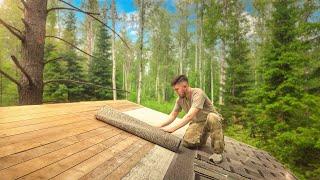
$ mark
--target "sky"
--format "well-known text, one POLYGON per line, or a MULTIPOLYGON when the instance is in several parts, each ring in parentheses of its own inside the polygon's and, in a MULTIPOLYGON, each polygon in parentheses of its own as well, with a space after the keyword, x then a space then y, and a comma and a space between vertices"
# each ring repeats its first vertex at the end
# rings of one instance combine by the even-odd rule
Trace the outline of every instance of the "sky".
MULTIPOLYGON (((135 4, 134 0, 115 0, 116 4, 116 7, 118 14, 123 14, 125 13, 129 15, 133 16, 137 14, 138 10, 135 4)), ((175 2, 178 0, 165 0, 164 5, 163 5, 169 12, 174 13, 176 12, 175 2)), ((134 42, 137 38, 136 37, 137 30, 136 25, 130 25, 125 28, 127 29, 129 38, 133 40, 134 42)), ((253 11, 252 0, 242 0, 245 5, 245 9, 250 15, 253 11)), ((83 0, 73 0, 73 2, 72 3, 78 7, 82 6, 81 5, 81 1, 83 0)), ((78 13, 77 16, 80 21, 84 18, 84 15, 78 13)), ((116 27, 116 31, 119 32, 121 28, 121 26, 119 23, 116 27)), ((106 0, 97 0, 100 2, 99 3, 103 4, 106 0)), ((108 4, 111 4, 111 0, 108 0, 108 4)))

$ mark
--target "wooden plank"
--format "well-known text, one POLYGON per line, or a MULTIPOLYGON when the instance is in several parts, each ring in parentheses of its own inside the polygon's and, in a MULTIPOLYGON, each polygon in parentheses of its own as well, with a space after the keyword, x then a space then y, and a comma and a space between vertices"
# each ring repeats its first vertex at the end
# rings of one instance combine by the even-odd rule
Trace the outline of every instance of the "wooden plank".
POLYGON ((108 100, 106 101, 88 101, 84 102, 64 103, 47 104, 35 105, 30 105, 16 106, 0 107, 0 112, 3 116, 4 114, 12 112, 16 112, 21 115, 26 114, 28 114, 25 112, 36 111, 34 112, 50 111, 54 111, 57 109, 66 109, 66 107, 70 108, 79 106, 86 107, 86 106, 90 107, 96 107, 98 108, 105 105, 116 106, 124 104, 128 104, 142 106, 135 103, 125 100, 118 100, 114 101, 112 100, 108 100))
MULTIPOLYGON (((75 116, 79 116, 80 113, 82 114, 85 113, 91 113, 93 117, 97 113, 95 112, 103 106, 99 106, 99 108, 96 108, 92 110, 83 109, 81 112, 72 112, 66 114, 62 114, 50 116, 47 115, 45 118, 41 117, 34 118, 27 120, 29 119, 24 119, 22 120, 4 123, 0 123, 0 130, 7 130, 11 128, 15 128, 23 126, 33 125, 37 124, 50 122, 59 120, 63 118, 63 119, 75 116)), ((119 111, 126 111, 138 108, 141 108, 137 105, 133 104, 121 104, 121 106, 116 106, 112 108, 118 108, 119 111)))
POLYGON ((15 135, 6 137, 0 138, 0 149, 2 145, 3 146, 11 144, 20 143, 26 141, 31 141, 37 138, 45 136, 48 137, 54 135, 59 134, 62 132, 66 132, 73 129, 82 128, 87 125, 90 124, 97 124, 97 123, 101 124, 100 121, 93 119, 93 117, 80 116, 82 117, 77 117, 78 121, 78 122, 70 124, 68 124, 57 127, 46 129, 36 131, 20 134, 15 135))
POLYGON ((101 164, 107 161, 112 158, 116 154, 120 152, 127 147, 134 143, 138 140, 138 137, 137 137, 130 135, 130 137, 109 148, 85 161, 62 173, 57 176, 56 176, 52 179, 78 179, 85 175, 93 170, 101 164))
POLYGON ((16 113, 18 112, 13 111, 6 113, 6 117, 1 117, 0 122, 1 123, 7 123, 19 121, 23 121, 31 119, 40 118, 45 118, 60 115, 74 113, 82 112, 87 111, 94 111, 100 108, 98 107, 85 106, 81 106, 73 107, 72 106, 67 109, 64 107, 62 107, 53 111, 45 110, 41 111, 33 110, 31 112, 27 112, 27 114, 22 114, 20 115, 16 113))
POLYGON ((116 103, 111 103, 89 104, 91 103, 83 104, 79 103, 72 106, 68 104, 61 104, 60 106, 56 105, 52 107, 38 107, 26 110, 23 110, 24 106, 20 106, 23 109, 18 109, 12 110, 6 112, 2 112, 0 118, 0 123, 5 123, 19 121, 37 118, 44 117, 66 114, 85 111, 92 111, 100 109, 103 105, 108 105, 116 109, 122 109, 124 110, 129 109, 133 109, 143 107, 141 106, 133 103, 125 102, 120 102, 119 104, 117 100, 116 103))
MULTIPOLYGON (((99 167, 109 159, 113 164, 113 170, 117 168, 118 175, 129 171, 129 167, 133 167, 140 159, 148 150, 142 151, 140 143, 145 141, 126 133, 112 137, 112 140, 100 142, 103 134, 109 137, 111 132, 123 132, 117 129, 95 119, 95 114, 97 110, 106 105, 121 111, 127 111, 143 107, 128 101, 110 101, 102 102, 93 102, 70 103, 28 106, 21 106, 5 108, 0 108, 0 177, 7 179, 23 178, 24 179, 33 179, 59 177, 73 172, 75 177, 80 177, 92 171, 94 167, 99 167), (127 167, 127 170, 120 170, 118 167, 127 167), (129 162, 130 166, 126 166, 121 163, 129 162), (77 171, 80 169, 85 170, 80 173, 77 171), (137 141, 142 141, 139 143, 134 143, 137 141), (107 157, 105 160, 101 157, 107 157), (127 137, 124 141, 121 140, 127 137), (97 163, 97 156, 99 160, 97 163)), ((68 178, 71 176, 63 176, 68 178)))
POLYGON ((7 130, 12 128, 16 128, 26 126, 34 125, 43 123, 47 123, 60 120, 61 119, 68 119, 72 118, 77 117, 80 115, 89 113, 92 114, 93 117, 97 110, 88 110, 90 111, 85 111, 72 113, 59 115, 52 116, 48 116, 44 118, 43 117, 30 119, 28 120, 17 121, 5 123, 0 123, 0 130, 7 130))
POLYGON ((33 159, 14 166, 4 169, 0 171, 0 177, 4 177, 4 179, 15 179, 30 173, 54 163, 55 163, 72 155, 87 149, 92 148, 88 150, 102 149, 105 147, 102 145, 97 145, 100 143, 107 140, 112 137, 121 133, 121 131, 117 130, 112 130, 111 132, 107 132, 101 135, 96 136, 74 144, 58 150, 39 157, 33 159))
POLYGON ((73 136, 62 139, 58 141, 54 142, 41 146, 24 151, 0 158, 0 170, 4 169, 29 160, 49 153, 63 148, 69 146, 78 142, 110 131, 115 129, 114 127, 110 126, 107 126, 109 125, 98 128, 73 136))
POLYGON ((0 114, 4 115, 4 114, 12 112, 16 112, 19 114, 26 114, 26 112, 30 112, 31 110, 36 111, 41 111, 45 110, 45 111, 57 109, 65 109, 66 107, 71 108, 77 106, 83 106, 81 107, 90 106, 96 106, 96 107, 105 105, 114 104, 122 104, 127 103, 135 104, 131 102, 126 100, 118 100, 114 101, 112 100, 108 100, 106 101, 89 101, 81 102, 61 103, 48 104, 34 105, 30 105, 16 106, 0 107, 0 114))
POLYGON ((128 138, 130 134, 124 133, 120 133, 122 134, 118 134, 107 140, 94 146, 87 149, 79 152, 70 156, 69 157, 57 162, 43 168, 39 170, 21 177, 23 179, 48 179, 56 176, 77 165, 89 159, 98 154, 111 147, 128 138))
POLYGON ((0 138, 24 133, 29 132, 35 131, 39 132, 39 130, 47 129, 50 128, 59 127, 65 125, 79 122, 79 120, 86 120, 88 116, 88 118, 93 119, 93 118, 89 116, 93 114, 94 113, 83 113, 79 114, 60 116, 54 116, 56 117, 55 120, 52 121, 47 119, 48 121, 49 122, 37 124, 8 129, 2 130, 0 130, 0 138))
MULTIPOLYGON (((16 153, 40 146, 51 143, 52 142, 60 140, 64 138, 85 132, 99 127, 106 126, 106 124, 102 122, 98 122, 93 123, 89 121, 86 121, 86 124, 81 124, 81 127, 68 129, 67 131, 59 131, 55 133, 51 133, 50 136, 35 136, 34 139, 31 139, 27 141, 20 141, 17 143, 4 146, 0 147, 0 157, 1 157, 16 153), (63 132, 65 133, 60 133, 63 132)), ((56 130, 56 128, 53 129, 56 130)))
POLYGON ((89 173, 84 176, 83 175, 80 179, 84 180, 85 179, 95 179, 97 180, 102 179, 100 180, 105 179, 105 177, 109 175, 112 171, 116 169, 128 159, 142 147, 147 143, 146 141, 142 139, 138 139, 135 143, 130 146, 129 146, 113 156, 112 158, 105 162, 101 164, 89 173))
POLYGON ((120 179, 126 175, 128 173, 129 173, 132 168, 148 153, 155 145, 151 143, 147 143, 146 145, 139 149, 140 150, 131 157, 115 170, 110 173, 106 178, 107 179, 111 180, 120 179))
POLYGON ((123 133, 121 133, 101 143, 96 145, 95 147, 91 147, 85 150, 78 153, 72 155, 67 158, 45 167, 34 172, 21 177, 21 179, 31 179, 29 180, 38 179, 48 179, 54 177, 75 166, 89 159, 99 153, 107 149, 116 144, 129 137, 129 134, 123 133))

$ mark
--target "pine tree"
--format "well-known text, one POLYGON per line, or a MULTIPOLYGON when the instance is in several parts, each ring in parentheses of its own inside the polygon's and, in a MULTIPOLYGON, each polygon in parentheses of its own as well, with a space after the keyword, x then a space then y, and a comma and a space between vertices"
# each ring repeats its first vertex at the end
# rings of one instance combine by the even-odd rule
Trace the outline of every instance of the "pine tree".
POLYGON ((319 178, 316 172, 320 171, 319 167, 320 157, 320 148, 319 144, 320 140, 319 133, 320 123, 318 118, 320 114, 319 97, 310 94, 305 88, 305 81, 301 81, 305 74, 304 70, 305 64, 309 62, 305 52, 310 49, 301 37, 301 23, 298 18, 301 8, 294 1, 288 0, 273 1, 273 8, 272 17, 268 27, 271 32, 270 40, 266 46, 263 56, 261 67, 262 71, 263 81, 261 87, 251 95, 256 95, 255 101, 251 113, 256 114, 251 123, 256 125, 251 128, 256 129, 256 135, 262 138, 268 150, 273 153, 281 160, 289 164, 296 172, 299 176, 303 177, 303 174, 310 178, 319 178))
POLYGON ((112 63, 110 49, 110 38, 111 38, 105 26, 99 25, 98 28, 98 32, 95 44, 94 53, 95 59, 94 57, 92 61, 89 65, 89 81, 95 84, 96 84, 110 89, 100 88, 96 89, 98 88, 91 87, 93 92, 92 95, 95 99, 99 100, 108 99, 112 99, 113 95, 111 90, 112 86, 112 63))
POLYGON ((248 43, 246 37, 248 31, 246 18, 244 13, 243 6, 240 2, 230 2, 228 8, 227 12, 228 16, 227 22, 228 30, 228 38, 226 44, 228 47, 228 55, 226 60, 228 65, 226 69, 226 76, 225 97, 224 114, 226 119, 234 121, 236 123, 241 120, 242 113, 246 104, 246 93, 249 88, 251 84, 250 75, 250 67, 248 63, 248 52, 249 54, 248 43))
MULTIPOLYGON (((63 79, 63 75, 62 73, 63 69, 61 66, 61 62, 59 56, 59 51, 55 40, 49 39, 47 39, 45 45, 45 51, 44 56, 45 62, 49 63, 45 63, 44 74, 44 80, 61 79, 63 79)), ((50 83, 45 85, 44 89, 43 98, 45 102, 62 102, 66 101, 67 95, 67 87, 63 84, 54 83, 50 83)), ((57 29, 56 27, 58 19, 58 14, 54 11, 49 14, 47 18, 46 33, 50 35, 57 35, 57 29)), ((50 1, 48 5, 50 7, 55 7, 57 6, 57 2, 55 1, 50 1)))
MULTIPOLYGON (((44 71, 44 78, 45 80, 56 79, 63 79, 63 69, 61 66, 61 62, 57 60, 52 59, 58 58, 58 52, 55 45, 52 43, 46 43, 45 48, 45 52, 44 56, 47 61, 49 60, 53 60, 47 64, 46 65, 44 71)), ((45 86, 44 91, 44 100, 47 102, 53 101, 54 102, 62 102, 66 101, 67 95, 67 88, 64 84, 50 83, 45 86)))
MULTIPOLYGON (((83 69, 80 62, 84 61, 83 57, 78 56, 75 50, 76 49, 70 48, 67 44, 64 52, 62 52, 61 56, 64 57, 64 61, 66 62, 64 72, 64 78, 70 80, 72 80, 83 81, 85 77, 84 76, 83 69)), ((76 20, 75 13, 73 12, 68 12, 66 15, 65 23, 65 27, 63 35, 64 39, 75 45, 77 45, 76 33, 76 20)), ((66 84, 68 90, 67 91, 68 96, 67 97, 68 101, 78 101, 84 98, 83 95, 84 89, 84 85, 80 85, 72 83, 67 83, 69 84, 66 84)))

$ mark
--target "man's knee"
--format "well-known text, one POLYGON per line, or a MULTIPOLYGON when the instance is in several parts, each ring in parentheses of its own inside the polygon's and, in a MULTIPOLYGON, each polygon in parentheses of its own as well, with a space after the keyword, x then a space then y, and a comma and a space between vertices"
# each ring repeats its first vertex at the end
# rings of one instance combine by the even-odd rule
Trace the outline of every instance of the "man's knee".
POLYGON ((183 146, 191 149, 196 148, 201 146, 202 145, 198 142, 188 141, 184 139, 183 138, 182 143, 183 146))
POLYGON ((207 117, 207 127, 209 127, 209 129, 213 130, 222 128, 222 117, 214 113, 209 113, 207 117))

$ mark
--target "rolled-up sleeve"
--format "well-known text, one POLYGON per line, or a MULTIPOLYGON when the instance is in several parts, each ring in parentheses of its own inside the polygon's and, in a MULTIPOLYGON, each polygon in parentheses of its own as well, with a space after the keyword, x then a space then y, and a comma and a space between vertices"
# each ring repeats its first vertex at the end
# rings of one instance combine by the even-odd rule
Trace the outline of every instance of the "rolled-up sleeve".
POLYGON ((182 110, 181 105, 178 103, 179 99, 180 98, 178 98, 175 103, 174 110, 174 111, 179 112, 182 110))
POLYGON ((191 107, 194 108, 203 109, 204 104, 205 100, 205 96, 203 92, 202 91, 199 91, 195 92, 192 96, 192 103, 191 107))

